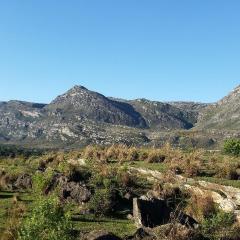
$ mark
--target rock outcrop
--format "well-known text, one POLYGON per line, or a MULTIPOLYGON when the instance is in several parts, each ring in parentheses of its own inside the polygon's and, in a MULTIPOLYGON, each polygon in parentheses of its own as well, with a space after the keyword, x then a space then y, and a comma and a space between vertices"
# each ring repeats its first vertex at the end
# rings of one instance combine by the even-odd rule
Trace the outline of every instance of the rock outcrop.
MULTIPOLYGON (((175 182, 179 187, 179 188, 188 192, 193 195, 198 197, 209 196, 213 199, 213 201, 219 208, 225 212, 231 212, 235 214, 236 220, 240 223, 240 210, 239 212, 240 204, 240 189, 229 186, 226 186, 218 184, 202 181, 195 180, 190 178, 186 178, 180 175, 171 174, 171 181, 175 182)), ((137 173, 136 172, 146 177, 150 181, 157 182, 164 181, 164 174, 160 173, 160 172, 142 168, 135 168, 131 167, 128 171, 137 173)), ((139 214, 136 214, 136 224, 141 223, 139 220, 139 214)))

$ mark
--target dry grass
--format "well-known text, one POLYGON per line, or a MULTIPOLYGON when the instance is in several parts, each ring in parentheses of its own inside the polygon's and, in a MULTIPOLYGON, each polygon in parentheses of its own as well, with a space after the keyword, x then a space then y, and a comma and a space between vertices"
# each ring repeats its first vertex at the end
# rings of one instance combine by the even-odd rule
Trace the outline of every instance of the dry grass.
POLYGON ((185 210, 187 214, 195 219, 200 222, 201 222, 206 218, 215 213, 216 213, 217 210, 215 205, 211 196, 205 195, 207 196, 192 195, 188 202, 188 204, 185 210))
POLYGON ((0 237, 0 240, 15 240, 17 239, 18 229, 20 225, 21 221, 26 211, 26 207, 23 203, 18 201, 18 197, 16 196, 14 196, 12 200, 12 206, 9 210, 8 208, 7 214, 6 225, 7 227, 0 237))
POLYGON ((203 151, 201 150, 196 150, 190 153, 179 153, 178 156, 173 157, 168 160, 168 164, 169 168, 170 169, 179 174, 183 174, 187 177, 195 177, 199 175, 202 167, 203 165, 203 151))
POLYGON ((217 164, 216 167, 216 177, 222 178, 230 180, 238 180, 240 177, 240 163, 236 161, 232 160, 226 159, 222 162, 217 164))
POLYGON ((142 148, 131 147, 124 145, 114 145, 105 147, 93 146, 89 146, 85 148, 82 152, 82 157, 86 159, 98 161, 107 161, 105 162, 114 161, 122 162, 141 161, 146 161, 150 163, 159 163, 165 161, 166 158, 171 158, 179 154, 180 150, 175 150, 171 148, 169 144, 167 144, 161 148, 146 148, 140 147, 142 148))

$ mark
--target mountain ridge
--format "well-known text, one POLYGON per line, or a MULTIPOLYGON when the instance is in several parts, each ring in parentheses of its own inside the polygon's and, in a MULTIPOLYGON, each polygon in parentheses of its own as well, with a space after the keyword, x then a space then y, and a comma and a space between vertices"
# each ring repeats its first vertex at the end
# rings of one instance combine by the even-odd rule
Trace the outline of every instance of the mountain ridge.
MULTIPOLYGON (((76 85, 64 93, 58 96, 48 104, 33 103, 24 101, 13 100, 6 102, 0 102, 0 141, 4 143, 27 143, 58 146, 69 145, 104 144, 109 144, 114 142, 132 144, 146 144, 152 141, 150 136, 165 132, 172 132, 180 130, 199 130, 211 128, 212 123, 211 114, 216 121, 214 114, 218 109, 223 115, 221 108, 226 116, 230 114, 224 112, 230 104, 233 111, 230 113, 240 114, 240 108, 236 102, 236 99, 240 101, 240 85, 236 88, 226 97, 214 104, 180 101, 165 102, 153 101, 142 98, 131 100, 119 99, 111 97, 107 97, 97 92, 89 90, 83 86, 76 85)), ((218 123, 222 121, 217 120, 218 123)))

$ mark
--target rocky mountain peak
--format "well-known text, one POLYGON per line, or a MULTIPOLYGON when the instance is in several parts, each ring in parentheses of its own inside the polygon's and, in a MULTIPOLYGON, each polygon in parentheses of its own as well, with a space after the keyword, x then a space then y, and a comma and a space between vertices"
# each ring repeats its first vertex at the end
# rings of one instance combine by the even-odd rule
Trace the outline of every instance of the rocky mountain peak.
POLYGON ((72 87, 68 92, 78 92, 81 91, 79 92, 84 91, 90 91, 88 89, 81 85, 76 85, 72 87))
POLYGON ((217 105, 226 104, 230 102, 233 102, 238 101, 236 100, 240 98, 240 85, 237 86, 237 87, 232 90, 229 94, 218 102, 217 105))
POLYGON ((64 105, 62 104, 73 105, 78 104, 83 101, 84 102, 90 102, 97 97, 103 97, 103 96, 97 93, 93 92, 89 90, 83 86, 77 85, 76 85, 70 89, 65 93, 59 96, 50 103, 50 105, 64 105))

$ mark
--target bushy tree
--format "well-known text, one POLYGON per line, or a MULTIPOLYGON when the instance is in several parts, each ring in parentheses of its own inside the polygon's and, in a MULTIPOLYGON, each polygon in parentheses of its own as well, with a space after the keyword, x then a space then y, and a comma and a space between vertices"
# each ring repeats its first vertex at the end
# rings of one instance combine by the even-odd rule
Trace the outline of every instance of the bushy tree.
POLYGON ((72 239, 72 225, 70 221, 70 217, 65 213, 63 207, 59 203, 57 197, 51 196, 47 198, 41 198, 37 200, 31 212, 23 221, 20 227, 18 240, 58 240, 60 239, 63 240, 68 240, 72 239))
POLYGON ((225 153, 230 154, 235 156, 239 156, 240 154, 240 139, 229 139, 225 141, 224 145, 224 149, 225 153))
POLYGON ((117 182, 115 178, 111 178, 110 176, 106 176, 106 178, 103 178, 103 176, 98 175, 93 178, 92 180, 92 184, 93 183, 95 187, 95 191, 89 203, 89 207, 93 210, 95 215, 100 216, 108 215, 112 213, 116 204, 117 200, 116 198, 119 189, 117 188, 119 187, 117 182))

